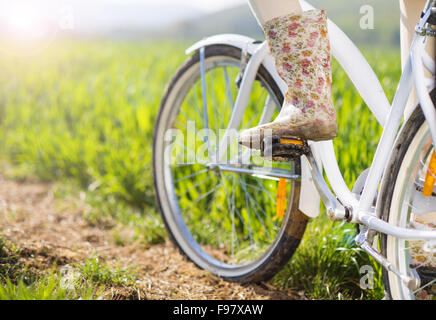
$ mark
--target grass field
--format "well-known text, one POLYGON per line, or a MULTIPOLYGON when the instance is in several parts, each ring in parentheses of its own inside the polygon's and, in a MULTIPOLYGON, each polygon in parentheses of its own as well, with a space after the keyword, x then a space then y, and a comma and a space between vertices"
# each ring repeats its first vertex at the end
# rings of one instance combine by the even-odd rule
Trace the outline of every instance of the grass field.
MULTIPOLYGON (((64 181, 73 187, 64 189, 66 194, 84 190, 89 207, 85 214, 90 223, 103 223, 108 219, 120 227, 127 226, 135 231, 133 238, 126 239, 114 231, 114 239, 120 246, 130 240, 151 244, 161 242, 167 237, 154 202, 151 163, 151 147, 153 124, 165 86, 177 68, 186 58, 183 53, 187 44, 171 42, 153 43, 95 42, 62 42, 53 44, 42 54, 16 57, 0 52, 0 137, 1 159, 11 165, 8 175, 18 179, 33 176, 46 181, 64 181)), ((353 246, 354 226, 331 223, 324 217, 311 221, 300 248, 284 270, 272 280, 280 286, 305 290, 308 297, 334 299, 379 298, 383 296, 379 267, 353 246), (374 290, 361 290, 359 286, 359 267, 371 264, 377 271, 374 290)), ((335 63, 333 92, 339 120, 339 136, 335 141, 336 154, 346 181, 350 187, 360 173, 369 166, 381 129, 340 68, 335 63)), ((372 49, 363 51, 379 77, 387 95, 391 100, 400 72, 399 52, 393 49, 372 49)), ((26 285, 9 281, 7 274, 1 273, 5 285, 0 297, 14 291, 10 289, 13 285, 22 293, 26 285)), ((49 283, 55 287, 57 279, 50 278, 27 283, 28 287, 49 283)), ((75 297, 60 291, 59 297, 75 297)), ((93 298, 93 293, 87 291, 83 296, 93 298)))

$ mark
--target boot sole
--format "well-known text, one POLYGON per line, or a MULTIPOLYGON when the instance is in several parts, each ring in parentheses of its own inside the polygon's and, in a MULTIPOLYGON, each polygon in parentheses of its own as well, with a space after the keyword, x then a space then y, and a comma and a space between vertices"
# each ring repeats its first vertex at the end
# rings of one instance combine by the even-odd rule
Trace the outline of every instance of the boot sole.
POLYGON ((303 155, 308 155, 310 152, 310 148, 307 141, 301 139, 296 137, 284 136, 272 136, 264 138, 261 145, 261 155, 266 159, 276 161, 289 161, 300 157, 303 155))

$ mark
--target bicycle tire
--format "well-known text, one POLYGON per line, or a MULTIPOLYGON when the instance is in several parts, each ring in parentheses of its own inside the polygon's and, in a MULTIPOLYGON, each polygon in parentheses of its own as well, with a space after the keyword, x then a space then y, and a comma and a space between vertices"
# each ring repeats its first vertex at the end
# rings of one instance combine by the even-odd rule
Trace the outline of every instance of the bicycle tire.
MULTIPOLYGON (((387 170, 383 178, 380 193, 380 216, 384 221, 389 222, 393 219, 399 221, 399 217, 392 217, 396 213, 393 207, 395 203, 395 199, 400 186, 397 184, 402 181, 399 177, 400 171, 412 165, 406 162, 409 157, 405 156, 413 151, 418 141, 417 133, 421 135, 426 124, 425 118, 420 107, 417 106, 400 133, 388 164, 387 170)), ((406 290, 401 288, 400 282, 397 277, 387 271, 383 268, 382 272, 383 278, 383 282, 385 293, 385 299, 407 299, 406 294, 399 292, 406 290)), ((382 234, 380 238, 380 248, 381 252, 384 256, 389 258, 392 254, 393 248, 389 248, 388 235, 382 234)), ((432 102, 436 102, 436 90, 431 93, 432 102)))

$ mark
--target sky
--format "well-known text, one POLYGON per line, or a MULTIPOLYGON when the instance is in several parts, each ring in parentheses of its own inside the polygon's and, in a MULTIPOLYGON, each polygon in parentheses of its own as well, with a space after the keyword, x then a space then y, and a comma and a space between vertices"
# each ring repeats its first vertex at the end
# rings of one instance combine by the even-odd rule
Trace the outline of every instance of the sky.
POLYGON ((97 24, 104 19, 106 24, 112 23, 116 25, 124 24, 129 25, 129 23, 147 25, 147 19, 152 24, 158 23, 160 18, 165 23, 173 20, 189 18, 200 13, 211 13, 242 4, 247 3, 247 0, 37 0, 0 0, 0 25, 5 22, 16 24, 29 25, 36 20, 42 20, 53 17, 66 9, 71 11, 78 21, 84 21, 84 25, 97 24))
MULTIPOLYGON (((162 5, 166 4, 170 5, 183 3, 185 5, 200 9, 206 12, 211 12, 218 11, 222 9, 238 5, 247 2, 246 0, 93 0, 98 1, 103 3, 108 2, 127 5, 130 4, 148 3, 152 5, 158 4, 162 5)), ((89 2, 89 0, 84 2, 89 2)))
POLYGON ((90 4, 114 4, 126 6, 131 5, 149 4, 150 5, 181 5, 181 4, 195 8, 207 12, 211 12, 218 11, 222 9, 248 2, 245 0, 40 0, 37 2, 34 0, 0 0, 0 6, 6 7, 13 2, 14 5, 29 4, 33 6, 37 3, 39 7, 44 6, 58 5, 61 4, 68 5, 72 4, 84 7, 90 4))
POLYGON ((37 0, 0 0, 0 34, 16 37, 21 36, 27 37, 31 36, 41 37, 59 21, 64 20, 72 21, 72 30, 81 33, 91 32, 109 33, 115 30, 124 28, 142 30, 162 27, 180 21, 189 19, 199 15, 216 12, 228 8, 246 3, 246 0, 37 0))

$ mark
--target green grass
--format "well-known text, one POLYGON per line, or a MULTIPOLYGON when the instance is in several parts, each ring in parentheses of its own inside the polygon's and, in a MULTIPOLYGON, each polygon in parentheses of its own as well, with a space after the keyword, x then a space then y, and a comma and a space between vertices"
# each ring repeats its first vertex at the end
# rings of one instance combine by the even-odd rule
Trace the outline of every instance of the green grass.
POLYGON ((100 290, 99 288, 91 286, 76 288, 67 288, 63 286, 62 278, 57 273, 50 273, 30 283, 19 279, 17 283, 13 283, 10 279, 6 278, 0 287, 0 300, 55 300, 78 299, 89 300, 94 299, 98 299, 100 290))
POLYGON ((181 46, 160 44, 156 46, 103 43, 63 43, 41 55, 23 59, 18 58, 0 59, 2 74, 0 81, 0 134, 5 154, 13 162, 30 166, 30 170, 45 180, 68 177, 74 177, 82 186, 97 185, 103 194, 109 194, 138 207, 153 206, 154 200, 151 182, 150 145, 153 123, 165 85, 172 73, 184 59, 181 46))
POLYGON ((382 284, 380 275, 381 267, 363 251, 355 246, 354 239, 356 232, 354 226, 350 225, 330 222, 325 215, 315 220, 310 222, 307 228, 303 239, 298 250, 290 262, 272 281, 283 288, 305 288, 309 298, 317 299, 379 299, 383 298, 382 284), (360 285, 360 279, 364 274, 359 271, 364 266, 370 266, 374 271, 374 290, 361 290, 360 285))
POLYGON ((82 263, 74 265, 72 268, 77 270, 77 277, 82 279, 93 283, 99 285, 113 285, 117 286, 124 285, 129 285, 134 284, 135 280, 134 276, 125 269, 115 268, 111 268, 100 261, 98 257, 86 260, 82 263))
POLYGON ((81 283, 76 282, 71 286, 66 286, 65 278, 54 265, 52 269, 42 273, 39 267, 35 265, 30 266, 20 260, 20 250, 15 247, 11 242, 7 241, 0 236, 0 300, 52 300, 75 299, 96 299, 102 291, 103 287, 86 273, 84 279, 81 283))
POLYGON ((0 278, 15 279, 18 277, 22 277, 26 274, 22 267, 18 263, 18 256, 19 252, 18 249, 11 244, 6 241, 0 234, 0 278))
MULTIPOLYGON (((1 158, 12 165, 17 176, 35 175, 40 179, 51 181, 67 181, 77 185, 84 191, 80 197, 86 220, 90 223, 109 229, 118 245, 139 241, 147 245, 164 241, 166 234, 154 203, 151 161, 151 144, 153 125, 166 84, 179 65, 186 59, 182 51, 187 46, 177 43, 62 42, 53 44, 44 54, 25 58, 0 56, 0 142, 1 158)), ((311 221, 299 250, 288 265, 273 281, 281 286, 303 289, 309 298, 380 298, 382 294, 379 267, 352 245, 353 226, 334 224, 323 218, 311 221), (359 289, 359 266, 372 265, 376 272, 375 290, 359 289)), ((340 68, 335 64, 333 93, 339 121, 339 137, 335 141, 335 151, 346 182, 350 187, 362 171, 369 166, 380 134, 381 129, 340 68)), ((364 53, 375 69, 388 96, 392 98, 400 71, 399 53, 388 49, 367 49, 364 53)), ((87 292, 69 296, 60 291, 57 277, 44 278, 30 285, 19 282, 9 284, 7 275, 4 297, 10 295, 32 297, 26 290, 34 293, 33 297, 68 297, 89 296, 87 292), (37 288, 44 285, 55 288, 39 294, 37 288)), ((99 266, 88 261, 82 268, 88 274, 97 267, 97 284, 123 275, 99 270, 99 266)), ((65 196, 77 192, 67 189, 60 192, 65 196)))
POLYGON ((30 266, 24 262, 20 260, 20 252, 11 242, 4 240, 0 235, 0 300, 53 300, 78 299, 89 300, 107 298, 113 298, 113 288, 128 288, 129 290, 135 286, 136 276, 133 270, 105 264, 98 256, 84 261, 58 267, 55 265, 49 270, 44 270, 39 266, 37 261, 33 262, 30 266))

